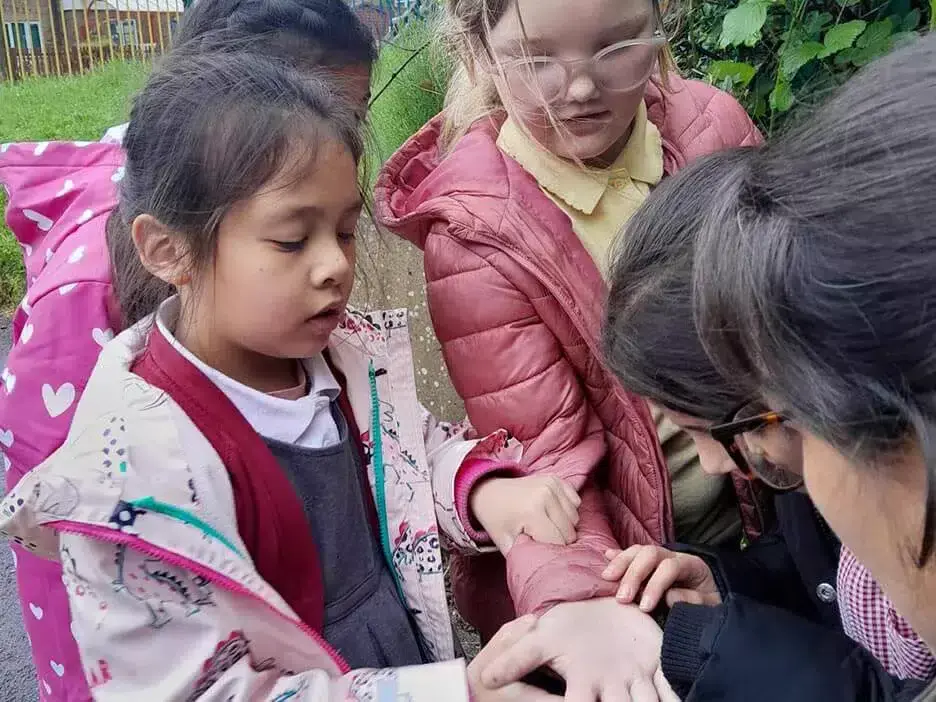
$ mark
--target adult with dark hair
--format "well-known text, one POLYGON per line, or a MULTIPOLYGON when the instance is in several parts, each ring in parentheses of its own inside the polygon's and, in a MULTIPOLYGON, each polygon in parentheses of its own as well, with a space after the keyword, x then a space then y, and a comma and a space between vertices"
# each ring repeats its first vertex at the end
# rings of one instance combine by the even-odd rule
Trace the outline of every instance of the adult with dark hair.
MULTIPOLYGON (((42 462, 65 441, 78 402, 104 343, 124 327, 124 317, 134 317, 135 310, 118 308, 105 239, 105 223, 116 204, 116 183, 122 178, 124 157, 118 144, 55 144, 35 153, 21 149, 0 150, 0 181, 18 180, 16 188, 11 185, 8 215, 12 230, 25 232, 24 249, 30 278, 26 297, 13 317, 14 341, 0 389, 0 464, 7 468, 7 489, 13 489, 24 474, 42 462), (37 210, 51 217, 43 229, 27 217, 37 210), (24 398, 40 398, 39 414, 26 411, 24 398)), ((219 50, 227 45, 288 63, 304 71, 324 64, 333 84, 355 103, 358 119, 366 110, 368 78, 375 51, 372 37, 342 0, 201 0, 186 12, 177 38, 186 51, 219 50)), ((48 630, 50 621, 69 615, 60 567, 14 547, 24 622, 30 639, 39 688, 46 698, 62 702, 84 702, 92 698, 88 683, 95 681, 80 658, 73 637, 48 630)), ((158 299, 167 287, 154 277, 149 296, 141 295, 139 301, 158 299)))
POLYGON ((936 533, 936 317, 929 299, 936 287, 936 238, 933 234, 936 180, 936 36, 930 36, 870 66, 803 126, 757 156, 726 171, 721 186, 711 191, 705 224, 698 233, 693 278, 697 328, 722 375, 735 378, 788 430, 774 433, 786 455, 796 457, 812 499, 842 541, 871 572, 897 610, 906 617, 930 647, 936 646, 936 558, 933 553, 936 533))
MULTIPOLYGON (((625 388, 647 398, 694 439, 704 470, 712 475, 743 471, 747 478, 772 488, 776 517, 775 528, 740 552, 684 546, 631 548, 614 558, 605 576, 621 580, 620 601, 640 600, 640 607, 652 611, 661 600, 671 607, 664 628, 661 665, 671 685, 685 700, 787 700, 794 689, 801 700, 850 701, 912 699, 932 672, 932 658, 915 668, 913 658, 882 654, 880 659, 846 634, 842 618, 864 624, 862 612, 839 606, 836 587, 850 584, 838 576, 840 544, 801 487, 804 479, 765 444, 764 426, 752 441, 723 444, 711 436, 711 428, 758 414, 759 410, 740 409, 749 398, 743 385, 721 375, 706 354, 693 322, 692 273, 695 236, 703 225, 712 193, 718 191, 728 174, 760 156, 754 149, 718 153, 660 186, 618 240, 614 256, 604 338, 608 363, 625 388), (740 448, 740 467, 734 458, 740 448)), ((860 566, 844 575, 852 581, 866 576, 860 566)))

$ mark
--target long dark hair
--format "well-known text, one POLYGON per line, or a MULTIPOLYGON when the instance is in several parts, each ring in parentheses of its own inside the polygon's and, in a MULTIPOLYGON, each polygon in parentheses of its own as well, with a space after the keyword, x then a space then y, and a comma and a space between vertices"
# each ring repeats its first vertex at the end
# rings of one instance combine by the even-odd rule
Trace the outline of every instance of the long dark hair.
POLYGON ((117 301, 129 325, 152 313, 173 289, 149 274, 141 265, 130 234, 133 220, 147 213, 185 240, 186 264, 196 271, 213 258, 218 225, 231 206, 252 196, 287 167, 298 173, 314 167, 319 147, 330 140, 345 146, 357 161, 362 150, 357 121, 350 105, 336 97, 325 82, 288 65, 247 52, 189 53, 177 50, 154 71, 135 102, 124 143, 126 154, 125 176, 120 184, 118 207, 109 224, 108 235, 117 301))
POLYGON ((747 149, 723 153, 700 161, 693 168, 663 182, 618 236, 613 248, 609 275, 610 291, 604 328, 603 341, 607 363, 626 389, 663 407, 713 422, 720 421, 746 399, 744 389, 721 375, 707 355, 694 325, 691 282, 695 240, 712 194, 720 188, 725 176, 748 156, 747 149))
POLYGON ((868 67, 801 127, 762 151, 726 168, 723 186, 712 194, 705 225, 700 228, 694 271, 696 324, 708 351, 725 376, 743 380, 806 428, 844 453, 872 460, 900 454, 914 438, 920 442, 928 467, 927 520, 921 547, 914 555, 921 567, 932 555, 936 510, 936 234, 936 36, 931 36, 868 67))

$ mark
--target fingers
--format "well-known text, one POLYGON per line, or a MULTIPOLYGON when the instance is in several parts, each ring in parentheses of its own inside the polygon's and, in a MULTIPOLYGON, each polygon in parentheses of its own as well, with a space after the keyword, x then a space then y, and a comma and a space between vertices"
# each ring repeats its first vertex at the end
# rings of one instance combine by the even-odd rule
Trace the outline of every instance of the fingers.
POLYGON ((560 481, 554 492, 556 498, 558 503, 566 514, 573 526, 577 525, 580 519, 578 509, 578 505, 571 501, 565 489, 565 484, 560 481))
MULTIPOLYGON (((639 606, 642 611, 649 612, 655 609, 667 591, 682 578, 681 562, 675 558, 667 558, 658 563, 655 570, 646 582, 639 606)), ((629 577, 629 573, 625 577, 625 581, 629 577)), ((632 569, 638 564, 635 564, 632 569)))
POLYGON ((577 510, 581 505, 581 498, 573 486, 565 480, 560 480, 561 489, 570 502, 577 510))
MULTIPOLYGON (((630 690, 630 694, 632 702, 658 702, 659 698, 654 682, 648 678, 639 678, 631 684, 630 690)), ((603 696, 602 702, 606 699, 603 696)))
MULTIPOLYGON (((481 665, 481 682, 486 687, 494 689, 520 680, 528 674, 549 662, 549 657, 535 631, 527 630, 524 635, 515 637, 511 636, 507 645, 501 646, 481 665)), ((495 636, 482 653, 494 644, 497 638, 495 636)))
POLYGON ((532 632, 536 628, 537 618, 533 615, 525 615, 504 625, 478 654, 472 662, 472 666, 482 670, 505 651, 510 649, 514 644, 532 632))
POLYGON ((609 558, 610 562, 602 574, 602 578, 613 581, 620 580, 627 571, 631 563, 634 559, 647 546, 637 545, 622 551, 607 550, 605 556, 609 558))
POLYGON ((562 698, 530 685, 522 683, 515 683, 499 690, 498 700, 505 702, 562 702, 562 698))
POLYGON ((658 668, 654 676, 653 682, 658 696, 659 702, 681 702, 680 699, 672 689, 665 677, 662 668, 658 668))
POLYGON ((568 511, 560 504, 560 500, 557 496, 553 495, 552 499, 547 500, 545 507, 547 516, 556 529, 562 537, 562 545, 573 543, 576 539, 576 532, 574 523, 569 517, 568 511))
POLYGON ((597 692, 589 682, 582 680, 573 677, 567 681, 566 693, 564 698, 565 702, 598 702, 605 699, 599 696, 597 692))
POLYGON ((643 547, 633 558, 622 578, 617 597, 621 601, 627 603, 634 601, 643 584, 647 581, 665 558, 668 552, 656 547, 643 547))
POLYGON ((683 588, 672 588, 666 592, 665 601, 667 606, 671 608, 678 603, 684 603, 700 605, 706 604, 702 594, 695 590, 683 588))

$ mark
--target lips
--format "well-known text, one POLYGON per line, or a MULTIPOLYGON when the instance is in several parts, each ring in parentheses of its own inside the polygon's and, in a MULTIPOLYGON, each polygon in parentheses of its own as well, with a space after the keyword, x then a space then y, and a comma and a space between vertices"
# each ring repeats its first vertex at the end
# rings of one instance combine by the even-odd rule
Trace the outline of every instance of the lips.
POLYGON ((563 118, 560 121, 567 123, 585 122, 594 121, 602 121, 610 119, 611 115, 610 111, 606 110, 597 111, 575 115, 563 118))

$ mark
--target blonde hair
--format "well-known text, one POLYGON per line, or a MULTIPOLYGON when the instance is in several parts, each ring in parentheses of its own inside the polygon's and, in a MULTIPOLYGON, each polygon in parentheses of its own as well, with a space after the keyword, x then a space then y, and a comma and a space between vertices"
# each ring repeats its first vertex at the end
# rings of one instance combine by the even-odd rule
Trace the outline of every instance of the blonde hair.
MULTIPOLYGON (((514 0, 445 0, 439 23, 439 34, 442 48, 454 61, 454 69, 444 101, 444 119, 441 140, 443 150, 448 150, 467 132, 474 123, 503 109, 492 74, 479 68, 479 54, 488 53, 487 40, 488 33, 501 19, 514 0)), ((668 43, 660 55, 659 64, 660 79, 665 86, 668 74, 676 68, 668 43)), ((662 26, 661 3, 657 0, 651 0, 658 20, 662 26)))

